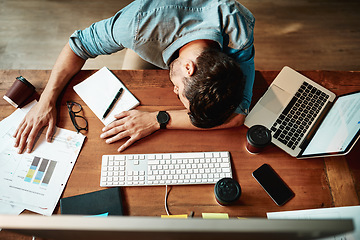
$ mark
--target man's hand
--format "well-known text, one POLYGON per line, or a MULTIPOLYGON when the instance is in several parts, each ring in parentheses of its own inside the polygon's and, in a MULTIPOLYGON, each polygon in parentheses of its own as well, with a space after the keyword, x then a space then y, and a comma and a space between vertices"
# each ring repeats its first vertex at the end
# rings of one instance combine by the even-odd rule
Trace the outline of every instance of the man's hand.
POLYGON ((57 115, 56 107, 48 104, 42 104, 39 102, 30 110, 22 121, 19 125, 13 136, 15 138, 15 142, 14 147, 18 147, 18 153, 22 153, 25 147, 27 148, 27 153, 31 152, 32 149, 35 142, 36 137, 39 132, 44 126, 48 126, 46 134, 46 138, 48 142, 50 142, 54 132, 56 121, 56 113, 57 115))
POLYGON ((145 112, 137 110, 131 110, 129 111, 125 111, 119 114, 115 115, 116 120, 106 126, 102 129, 103 133, 99 136, 104 139, 107 138, 106 143, 112 143, 127 137, 130 138, 117 150, 120 152, 124 150, 132 144, 138 140, 147 136, 151 134, 161 128, 156 118, 158 112, 145 112))
POLYGON ((85 62, 85 61, 74 53, 71 49, 68 42, 61 52, 54 66, 47 84, 41 95, 39 102, 31 109, 22 121, 13 136, 16 138, 14 147, 18 147, 20 153, 22 153, 25 147, 27 148, 27 152, 31 152, 38 133, 44 126, 48 126, 46 137, 47 141, 50 142, 52 138, 55 129, 57 112, 56 107, 56 101, 59 95, 71 78, 81 69, 85 62))

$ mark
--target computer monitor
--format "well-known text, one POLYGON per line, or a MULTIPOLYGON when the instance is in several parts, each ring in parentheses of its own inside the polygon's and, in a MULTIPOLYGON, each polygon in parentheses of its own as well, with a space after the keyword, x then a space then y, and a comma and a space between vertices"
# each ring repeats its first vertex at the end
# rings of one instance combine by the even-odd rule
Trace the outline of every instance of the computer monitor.
POLYGON ((278 240, 285 239, 314 239, 331 236, 347 232, 354 231, 353 220, 269 220, 264 218, 244 219, 231 218, 228 220, 210 220, 198 218, 180 219, 163 219, 159 217, 112 216, 106 217, 93 217, 62 215, 54 215, 50 217, 28 214, 25 215, 15 216, 0 215, 0 228, 25 234, 50 239, 74 239, 79 240, 84 239, 88 240, 95 239, 121 239, 128 240, 132 239, 161 240, 195 240, 204 239, 208 240, 217 239, 274 239, 278 240))

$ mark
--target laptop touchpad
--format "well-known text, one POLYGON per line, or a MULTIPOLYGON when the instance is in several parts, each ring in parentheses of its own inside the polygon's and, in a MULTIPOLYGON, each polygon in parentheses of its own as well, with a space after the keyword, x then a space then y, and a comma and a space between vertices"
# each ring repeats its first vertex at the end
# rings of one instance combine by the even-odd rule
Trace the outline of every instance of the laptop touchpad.
POLYGON ((284 109, 290 100, 291 99, 291 95, 287 92, 280 88, 275 85, 272 85, 267 91, 259 103, 263 106, 274 113, 277 114, 283 109, 284 109))

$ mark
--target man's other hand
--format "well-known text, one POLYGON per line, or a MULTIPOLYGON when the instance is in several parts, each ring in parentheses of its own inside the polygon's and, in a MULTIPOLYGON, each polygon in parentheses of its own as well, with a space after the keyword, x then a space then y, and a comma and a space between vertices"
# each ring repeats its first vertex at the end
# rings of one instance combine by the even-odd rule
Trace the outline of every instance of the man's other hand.
POLYGON ((138 140, 147 136, 151 134, 160 128, 160 126, 156 118, 158 112, 147 112, 136 110, 131 110, 129 111, 125 111, 119 114, 115 115, 116 120, 106 126, 102 130, 103 132, 100 136, 101 138, 106 139, 106 143, 110 144, 127 137, 130 138, 117 150, 120 152, 124 150, 138 140))

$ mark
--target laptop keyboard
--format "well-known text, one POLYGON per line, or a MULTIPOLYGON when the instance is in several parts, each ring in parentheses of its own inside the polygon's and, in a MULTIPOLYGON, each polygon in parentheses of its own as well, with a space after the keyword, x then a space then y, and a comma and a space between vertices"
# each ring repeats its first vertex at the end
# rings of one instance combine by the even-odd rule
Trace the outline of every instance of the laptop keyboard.
POLYGON ((299 89, 295 95, 272 126, 270 130, 273 132, 273 138, 278 140, 285 145, 294 150, 297 145, 313 122, 316 117, 323 106, 329 97, 327 94, 315 87, 306 82, 304 82, 299 89))

